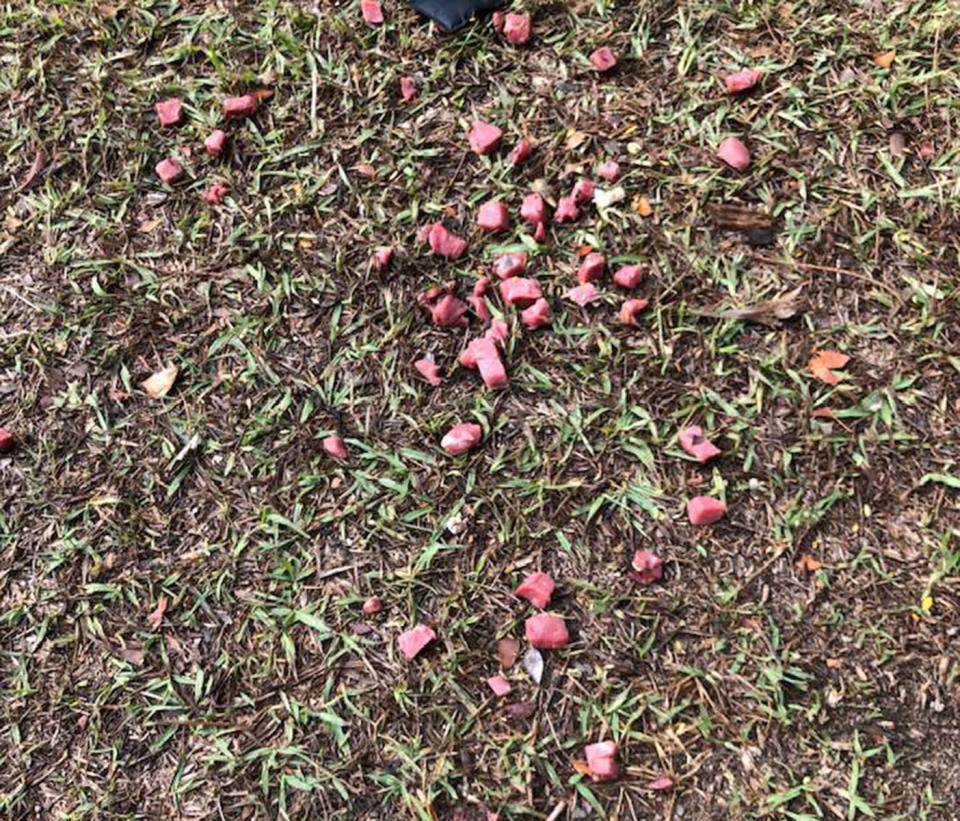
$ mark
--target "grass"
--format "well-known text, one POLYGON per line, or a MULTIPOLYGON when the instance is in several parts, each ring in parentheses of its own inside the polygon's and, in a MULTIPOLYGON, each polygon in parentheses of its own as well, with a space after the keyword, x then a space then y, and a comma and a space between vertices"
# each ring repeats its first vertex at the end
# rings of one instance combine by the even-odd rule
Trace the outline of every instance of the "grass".
POLYGON ((0 464, 0 623, 4 738, 0 814, 13 819, 261 818, 482 819, 484 807, 507 819, 947 819, 955 816, 958 667, 958 316, 956 95, 960 16, 951 2, 527 3, 537 26, 530 48, 507 47, 483 19, 452 38, 438 35, 402 3, 387 2, 384 28, 363 28, 356 3, 305 5, 263 0, 234 6, 140 0, 134 3, 30 2, 0 6, 4 226, 0 230, 0 420, 21 442, 0 464), (524 333, 508 309, 510 389, 492 395, 453 362, 470 334, 429 326, 416 294, 454 277, 464 293, 502 247, 524 247, 555 312, 552 330, 524 333), (477 205, 494 194, 515 208, 532 187, 554 199, 608 156, 620 159, 626 199, 535 242, 521 230, 486 244, 470 228, 477 205), (530 714, 513 718, 484 684, 497 670, 496 639, 521 636, 527 611, 511 592, 524 574, 539 568, 559 582, 552 609, 566 617, 574 642, 548 657, 540 686, 515 667, 508 701, 530 714), (617 325, 618 295, 582 311, 563 302, 582 245, 649 269, 640 293, 652 303, 637 330, 617 325), (214 162, 197 151, 227 96, 263 86, 275 93, 256 118, 231 125, 230 151, 214 162), (465 125, 478 116, 538 143, 528 167, 511 170, 504 151, 481 159, 465 151, 465 125), (753 304, 802 287, 803 313, 774 327, 701 317, 696 309, 753 304), (776 245, 757 249, 711 222, 707 205, 747 205, 777 216, 776 245), (437 262, 414 241, 418 227, 443 216, 472 246, 458 263, 437 262), (621 744, 622 778, 596 785, 575 768, 586 744, 604 738, 621 744), (700 469, 678 449, 678 428, 701 423, 725 451, 716 465, 700 469), (701 492, 726 498, 731 515, 711 530, 689 527, 683 504, 701 492), (447 458, 437 443, 456 421, 480 422, 485 444, 467 457, 447 458), (395 636, 418 621, 435 625, 441 641, 412 664, 399 658, 395 636), (625 576, 634 548, 656 549, 666 568, 664 583, 640 589, 625 576), (852 356, 836 388, 814 380, 805 363, 823 347, 852 356), (747 141, 754 161, 743 176, 719 168, 713 150, 729 134, 747 141), (750 64, 765 71, 760 88, 742 99, 727 98, 717 78, 750 64), (151 106, 170 94, 184 99, 189 120, 180 130, 158 129, 151 106), (168 397, 150 401, 137 384, 170 361, 181 373, 168 397), (622 64, 609 78, 593 74, 585 58, 602 42, 615 46, 622 64), (152 166, 169 153, 181 156, 188 178, 171 188, 158 184, 152 166), (410 365, 430 350, 448 379, 431 390, 410 365), (319 441, 339 432, 353 453, 343 465, 326 458, 319 441), (232 185, 223 205, 212 210, 197 195, 218 178, 232 185), (388 243, 398 251, 389 273, 370 271, 370 251, 388 243), (399 75, 414 76, 420 95, 410 107, 399 104, 399 75), (364 619, 359 605, 374 593, 386 604, 379 618, 364 619), (21 187, 40 145, 48 158, 37 179, 21 187), (645 788, 662 773, 677 781, 670 792, 645 788), (872 55, 896 48, 889 71, 872 55), (906 151, 891 152, 892 132, 904 134, 906 151), (156 630, 148 616, 167 600, 156 630))

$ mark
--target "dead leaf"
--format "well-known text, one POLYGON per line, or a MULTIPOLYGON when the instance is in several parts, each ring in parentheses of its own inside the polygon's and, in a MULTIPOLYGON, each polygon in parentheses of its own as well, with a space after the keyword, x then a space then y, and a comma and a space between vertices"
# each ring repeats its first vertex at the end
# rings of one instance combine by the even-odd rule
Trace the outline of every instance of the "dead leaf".
POLYGON ((829 408, 818 408, 812 412, 811 416, 814 418, 823 419, 836 419, 834 411, 829 408))
POLYGON ((839 369, 845 367, 851 359, 848 355, 832 350, 825 350, 817 353, 816 357, 823 366, 833 369, 839 369))
POLYGON ((138 231, 142 233, 150 233, 163 223, 161 219, 149 219, 141 222, 138 227, 138 231))
POLYGON ((174 364, 169 364, 163 369, 142 382, 141 385, 151 399, 160 399, 167 395, 175 382, 179 372, 178 367, 174 364))
POLYGON ((45 167, 47 160, 47 156, 45 151, 42 146, 37 148, 33 161, 24 179, 19 187, 18 191, 23 191, 29 188, 39 176, 45 167))
POLYGON ((166 596, 161 596, 155 609, 149 614, 148 619, 151 629, 155 630, 159 629, 168 606, 168 600, 166 596))
POLYGON ((252 92, 252 96, 254 96, 258 103, 264 102, 272 98, 274 91, 270 89, 257 89, 252 92))
POLYGON ((129 647, 125 647, 120 650, 120 657, 125 661, 137 667, 142 666, 144 661, 144 652, 142 648, 129 647))
POLYGON ((900 131, 895 131, 890 134, 889 141, 889 148, 890 152, 893 157, 899 157, 904 154, 906 142, 905 135, 900 131))
POLYGON ((731 309, 718 311, 707 309, 699 309, 698 313, 703 316, 722 319, 751 321, 769 326, 775 326, 780 321, 792 318, 800 310, 802 302, 800 295, 803 288, 799 287, 781 296, 741 309, 731 309))
POLYGON ((821 563, 810 555, 805 553, 801 555, 797 563, 798 569, 812 573, 818 570, 822 567, 821 563))
POLYGON ((369 179, 373 179, 376 177, 377 173, 375 168, 369 164, 361 163, 356 166, 357 172, 369 179))
POLYGON ((527 719, 533 716, 536 711, 536 704, 533 702, 518 702, 507 706, 506 711, 510 717, 518 719, 527 719))
POLYGON ((744 231, 754 229, 771 229, 775 223, 774 218, 766 213, 735 205, 708 205, 707 209, 718 228, 725 230, 737 230, 744 231))
POLYGON ((645 217, 650 216, 654 213, 654 209, 648 199, 644 196, 639 196, 634 201, 632 207, 634 212, 641 216, 645 217))
POLYGON ((497 642, 497 651, 499 663, 503 670, 509 670, 515 662, 519 653, 520 644, 518 640, 514 639, 503 639, 497 642))
POLYGON ((589 765, 586 761, 580 760, 574 760, 573 767, 578 774, 585 775, 589 775, 591 772, 589 765))
POLYGON ((611 189, 605 189, 597 188, 594 194, 594 203, 598 209, 606 209, 623 201, 626 197, 626 192, 621 185, 611 189))
POLYGON ((841 659, 829 658, 826 661, 826 666, 830 669, 841 669, 843 666, 843 662, 841 659))
POLYGON ((577 249, 576 253, 578 257, 582 258, 595 251, 592 245, 586 244, 581 244, 577 249))
POLYGON ((571 151, 577 148, 589 139, 589 135, 575 129, 571 129, 569 130, 566 142, 566 148, 571 151))
POLYGON ((526 671, 531 677, 535 683, 540 684, 542 679, 544 668, 544 661, 540 652, 535 648, 530 648, 524 656, 523 661, 523 666, 526 671))
POLYGON ((896 49, 892 49, 888 51, 876 53, 873 56, 873 61, 879 66, 884 69, 889 69, 894 61, 896 56, 896 49))
POLYGON ((814 376, 827 384, 836 385, 840 383, 840 376, 835 373, 833 369, 843 368, 849 361, 849 356, 835 351, 826 350, 817 353, 810 361, 808 366, 814 376))

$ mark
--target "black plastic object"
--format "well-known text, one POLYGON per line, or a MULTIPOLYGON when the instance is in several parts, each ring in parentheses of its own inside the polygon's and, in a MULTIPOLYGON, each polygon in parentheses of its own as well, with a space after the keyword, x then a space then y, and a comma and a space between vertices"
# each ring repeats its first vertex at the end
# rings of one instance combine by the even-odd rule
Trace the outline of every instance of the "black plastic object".
POLYGON ((502 5, 505 0, 409 0, 414 9, 430 18, 447 31, 454 31, 466 24, 475 13, 490 10, 502 5))

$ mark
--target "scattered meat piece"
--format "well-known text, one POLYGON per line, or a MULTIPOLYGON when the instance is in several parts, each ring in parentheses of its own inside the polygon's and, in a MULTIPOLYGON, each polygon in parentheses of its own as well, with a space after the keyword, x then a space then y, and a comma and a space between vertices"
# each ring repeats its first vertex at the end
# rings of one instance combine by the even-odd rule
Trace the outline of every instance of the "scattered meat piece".
POLYGON ((500 346, 509 338, 509 325, 504 321, 496 318, 491 320, 491 325, 483 337, 489 340, 500 346))
POLYGON ((544 201, 540 195, 536 193, 532 193, 525 196, 522 202, 520 212, 521 218, 526 222, 533 224, 541 223, 545 221, 546 217, 546 206, 544 201))
POLYGON ((384 21, 381 5, 379 0, 361 0, 360 5, 363 18, 367 24, 376 25, 382 24, 384 21))
POLYGON ((393 248, 388 246, 379 249, 372 255, 372 266, 375 271, 382 272, 388 268, 392 260, 393 252, 393 248))
POLYGON ((419 228, 417 234, 417 241, 423 243, 429 243, 430 236, 435 226, 442 224, 440 223, 427 223, 419 228))
POLYGON ((613 277, 614 282, 620 287, 628 290, 636 288, 641 282, 643 275, 642 269, 640 265, 628 265, 622 267, 616 271, 613 277))
POLYGON ((705 463, 720 455, 722 451, 711 443, 705 436, 702 427, 693 425, 684 429, 679 433, 679 438, 682 449, 695 458, 701 463, 705 463))
POLYGON ((749 151, 744 143, 741 140, 731 137, 724 140, 720 145, 717 152, 717 157, 733 169, 740 171, 746 170, 750 163, 751 156, 749 151))
POLYGON ((407 76, 401 76, 399 82, 402 99, 408 103, 414 100, 417 95, 417 89, 412 79, 407 76))
POLYGON ((524 45, 530 40, 532 19, 530 14, 522 13, 506 13, 503 29, 503 33, 508 42, 514 45, 524 45))
POLYGON ((616 780, 619 775, 619 767, 616 760, 619 750, 618 744, 608 741, 585 746, 585 753, 592 780, 598 782, 616 780))
POLYGON ((663 791, 672 790, 676 784, 674 778, 669 775, 660 775, 646 785, 646 789, 654 791, 663 791))
POLYGON ((436 253, 450 259, 457 259, 466 251, 467 242, 448 231, 441 223, 434 223, 429 232, 428 239, 431 249, 436 253))
POLYGON ((212 185, 201 195, 201 199, 205 202, 214 205, 221 203, 222 197, 230 190, 230 185, 219 180, 212 185))
POLYGON ((620 309, 619 318, 622 324, 629 325, 637 325, 637 316, 645 310, 649 304, 647 299, 629 299, 624 302, 620 309))
POLYGON ((483 379, 485 386, 488 390, 498 390, 506 388, 509 382, 502 360, 499 357, 495 358, 488 358, 478 359, 477 364, 482 379, 483 379))
POLYGON ((477 219, 477 223, 480 228, 486 231, 493 233, 505 230, 509 225, 509 215, 506 206, 501 202, 494 200, 485 203, 479 208, 477 219))
POLYGON ((754 69, 744 69, 735 73, 725 76, 724 81, 727 92, 733 94, 739 93, 750 89, 755 86, 761 76, 761 72, 754 69))
POLYGON ((14 448, 16 441, 12 432, 5 428, 0 428, 0 454, 9 452, 14 448))
POLYGON ((403 633, 398 637, 398 645, 400 650, 408 661, 413 660, 423 649, 437 638, 436 634, 433 629, 428 626, 420 624, 410 630, 403 633))
POLYGON ((585 178, 581 178, 575 185, 572 194, 574 201, 579 205, 584 204, 593 200, 596 192, 596 183, 592 180, 585 178))
POLYGON ((492 315, 483 297, 479 295, 474 294, 467 298, 470 305, 479 319, 484 322, 492 320, 492 315))
POLYGON ((242 96, 226 98, 223 102, 223 111, 225 116, 229 118, 239 118, 251 116, 256 113, 258 105, 258 101, 256 96, 252 94, 247 94, 242 96))
POLYGON ((559 649, 565 647, 569 640, 568 630, 563 619, 554 615, 542 613, 528 618, 525 622, 525 635, 528 642, 538 649, 559 649))
POLYGON ((662 560, 654 553, 648 550, 637 550, 632 559, 631 565, 632 569, 631 578, 641 584, 648 585, 661 579, 662 575, 662 560))
POLYGON ((482 429, 479 424, 469 423, 464 423, 453 426, 441 440, 441 447, 450 455, 461 455, 471 450, 478 445, 482 437, 482 429))
POLYGON ((539 284, 535 279, 517 277, 504 280, 500 284, 500 294, 505 303, 523 308, 528 306, 542 298, 542 292, 539 284))
POLYGON ((225 147, 227 139, 227 135, 222 129, 216 129, 204 141, 204 145, 207 152, 211 157, 216 157, 220 155, 225 147))
POLYGON ((493 272, 501 279, 507 279, 525 272, 527 265, 527 254, 523 252, 512 252, 500 256, 495 259, 493 263, 493 272))
POLYGON ((500 675, 489 678, 487 684, 497 697, 503 697, 507 695, 511 692, 512 688, 508 680, 500 675))
POLYGON ((557 225, 566 222, 576 220, 578 217, 577 200, 572 196, 567 197, 561 197, 558 202, 554 216, 554 221, 557 225))
POLYGON ((341 437, 335 435, 327 437, 322 440, 322 446, 327 453, 337 459, 348 459, 349 453, 341 437))
POLYGON ((459 361, 462 366, 471 369, 477 368, 480 360, 485 359, 499 359, 499 353, 497 349, 495 341, 485 336, 471 340, 466 349, 460 354, 459 361))
POLYGON ((695 525, 709 525, 718 522, 726 513, 726 505, 721 501, 708 496, 696 496, 689 501, 687 507, 688 516, 691 523, 695 525))
POLYGON ((533 147, 527 140, 522 139, 511 151, 507 158, 510 164, 516 167, 524 163, 533 154, 533 147))
POLYGON ((468 140, 471 150, 478 154, 483 155, 488 154, 495 150, 499 145, 502 138, 502 133, 501 129, 491 124, 478 120, 471 125, 468 134, 468 140))
POLYGON ((447 283, 442 286, 433 286, 423 293, 418 295, 417 299, 419 304, 429 309, 443 294, 449 294, 453 292, 455 283, 447 283))
POLYGON ((433 323, 441 327, 458 327, 465 328, 469 326, 469 321, 465 315, 468 307, 463 301, 447 293, 430 310, 433 323))
POLYGON ((594 282, 602 277, 606 269, 606 258, 601 254, 594 252, 589 254, 583 259, 577 273, 578 282, 583 283, 594 282))
POLYGON ((551 311, 549 303, 544 299, 541 298, 532 305, 521 312, 520 317, 522 324, 529 329, 536 329, 551 323, 551 311))
POLYGON ((436 363, 425 358, 415 361, 414 366, 419 373, 425 378, 427 382, 433 386, 438 386, 442 384, 442 380, 440 376, 440 370, 436 363))
POLYGON ((473 296, 478 297, 483 296, 486 292, 489 285, 489 278, 485 276, 479 278, 473 287, 473 296))
POLYGON ((534 240, 538 242, 538 243, 543 242, 546 238, 546 230, 544 222, 538 222, 533 235, 534 240))
POLYGON ((618 163, 614 161, 606 161, 598 168, 598 176, 603 179, 611 183, 617 182, 620 176, 620 167, 618 163))
POLYGON ((618 61, 616 55, 610 47, 604 46, 594 51, 590 56, 590 61, 598 72, 605 72, 610 70, 616 66, 618 61))
POLYGON ((155 167, 155 171, 157 175, 164 183, 171 184, 180 178, 183 173, 183 169, 176 160, 168 158, 159 162, 155 167))
POLYGON ((537 608, 543 609, 548 606, 552 595, 555 589, 555 585, 552 579, 547 573, 536 572, 528 575, 518 587, 515 592, 518 597, 526 599, 537 608))
POLYGON ((382 609, 382 600, 378 597, 375 596, 367 599, 362 606, 362 612, 367 615, 373 615, 380 612, 382 609))
POLYGON ((497 644, 497 651, 499 664, 505 670, 509 670, 515 662, 519 654, 520 644, 516 639, 510 638, 499 640, 497 644))
POLYGON ((504 15, 502 11, 495 11, 492 16, 491 22, 493 27, 498 33, 502 32, 505 24, 504 15))
POLYGON ((595 286, 591 283, 586 283, 569 290, 565 295, 580 306, 583 307, 600 298, 600 294, 595 286))
POLYGON ((183 120, 183 111, 182 102, 176 98, 171 98, 155 104, 155 109, 161 126, 172 126, 179 125, 183 120))

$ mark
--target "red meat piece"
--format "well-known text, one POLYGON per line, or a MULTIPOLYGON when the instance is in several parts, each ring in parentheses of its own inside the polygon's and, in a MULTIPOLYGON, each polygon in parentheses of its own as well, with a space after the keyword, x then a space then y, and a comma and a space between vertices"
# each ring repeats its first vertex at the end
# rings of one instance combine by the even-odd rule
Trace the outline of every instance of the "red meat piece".
POLYGON ((480 207, 477 217, 477 223, 480 228, 491 233, 502 231, 508 227, 509 223, 509 215, 506 206, 501 202, 494 200, 485 203, 480 207))
POLYGON ((572 196, 567 197, 561 197, 558 202, 556 210, 554 214, 554 221, 557 225, 566 222, 576 220, 578 217, 577 200, 572 196))
POLYGON ((647 299, 629 299, 624 302, 620 310, 619 317, 622 324, 629 325, 637 325, 637 317, 642 311, 646 309, 649 303, 647 299))
POLYGON ((572 197, 578 205, 592 201, 595 195, 596 189, 596 183, 592 180, 585 178, 581 178, 575 185, 572 193, 572 197))
POLYGON ((626 289, 632 289, 637 287, 641 281, 643 276, 641 265, 628 265, 622 267, 616 271, 613 277, 614 282, 620 287, 626 289))
POLYGON ((489 278, 484 276, 478 279, 474 285, 472 293, 476 297, 482 296, 486 293, 489 283, 489 278))
POLYGON ((162 126, 172 126, 179 125, 183 120, 183 111, 182 102, 176 98, 171 98, 155 104, 155 108, 159 121, 162 126))
POLYGON ((462 301, 448 293, 430 308, 432 321, 436 325, 442 327, 458 327, 465 328, 469 326, 469 321, 465 316, 468 306, 462 301))
POLYGON ((430 228, 428 239, 431 249, 435 252, 449 259, 457 259, 466 251, 467 242, 448 231, 441 223, 434 223, 430 228))
POLYGON ((449 455, 460 455, 469 451, 478 445, 482 437, 482 429, 479 425, 471 423, 464 423, 453 426, 441 440, 441 446, 449 455))
POLYGON ((220 155, 225 147, 227 139, 227 135, 222 129, 216 129, 204 141, 204 145, 207 152, 210 156, 215 157, 220 155))
POLYGON ((555 585, 552 579, 547 573, 536 572, 527 576, 515 591, 516 595, 527 600, 536 607, 542 609, 546 608, 549 604, 555 585))
POLYGON ((542 297, 542 292, 539 284, 535 279, 515 277, 500 282, 500 294, 505 303, 523 308, 528 306, 542 297))
POLYGON ((733 94, 740 93, 754 87, 761 77, 761 72, 754 69, 744 69, 735 73, 725 76, 724 81, 727 92, 733 94))
POLYGON ((327 453, 337 459, 345 459, 350 455, 341 437, 333 435, 322 440, 322 446, 327 453))
POLYGON ((618 163, 614 161, 606 161, 599 166, 598 173, 599 177, 611 183, 616 183, 620 176, 620 167, 618 163))
POLYGON ((399 82, 402 99, 408 103, 414 100, 417 94, 417 90, 413 80, 407 76, 401 76, 399 82))
POLYGON ((598 72, 605 72, 610 70, 616 66, 618 61, 616 55, 610 47, 604 46, 594 51, 590 56, 590 61, 598 72))
POLYGON ((606 259, 602 254, 596 253, 590 253, 582 261, 577 273, 577 278, 580 283, 586 283, 595 281, 601 278, 606 269, 606 259))
POLYGON ((483 337, 502 347, 504 342, 509 338, 509 327, 507 323, 500 319, 492 319, 490 327, 483 337))
POLYGON ((527 264, 527 254, 523 252, 512 252, 500 256, 495 259, 493 265, 493 272, 501 279, 506 279, 521 274, 526 270, 527 264))
POLYGON ((694 425, 683 429, 678 436, 682 449, 701 463, 705 463, 720 455, 722 451, 711 443, 705 436, 703 429, 699 426, 694 425))
POLYGON ((408 661, 413 660, 427 645, 436 640, 437 636, 433 629, 425 625, 418 625, 411 629, 401 634, 398 638, 398 645, 400 650, 408 661))
POLYGON ((360 6, 363 18, 366 23, 374 25, 382 24, 384 21, 381 5, 379 0, 361 0, 360 6))
POLYGON ((563 619, 554 615, 542 613, 528 618, 525 622, 525 637, 536 649, 559 649, 565 647, 569 641, 569 634, 563 619))
POLYGON ((157 175, 164 183, 171 184, 180 178, 183 173, 183 169, 176 160, 168 158, 159 162, 155 167, 155 171, 157 175))
POLYGON ((525 162, 532 155, 533 149, 532 145, 526 140, 521 140, 511 151, 507 158, 512 166, 518 166, 525 162))
POLYGON ((16 441, 12 432, 5 428, 0 428, 0 453, 8 453, 14 448, 16 441))
POLYGON ((515 45, 521 45, 526 43, 530 40, 532 19, 530 14, 520 13, 506 13, 503 29, 503 33, 508 42, 515 45))
POLYGON ((511 692, 512 688, 508 680, 500 675, 489 678, 487 684, 497 697, 503 697, 507 695, 511 692))
POLYGON ((471 369, 477 368, 479 360, 487 358, 495 359, 499 359, 499 354, 494 341, 485 336, 471 340, 466 349, 460 354, 459 361, 462 366, 471 369))
POLYGON ((526 222, 533 224, 541 223, 545 221, 546 217, 546 206, 544 201, 540 195, 536 193, 532 193, 525 196, 522 202, 520 212, 521 218, 526 222))
POLYGON ((538 242, 543 242, 546 238, 546 231, 544 222, 538 222, 533 235, 534 240, 538 242))
POLYGON ((375 271, 382 272, 388 268, 392 260, 393 252, 392 247, 384 247, 377 250, 372 257, 372 266, 375 271))
POLYGON ((378 597, 375 596, 367 599, 362 606, 362 612, 367 615, 373 615, 380 612, 382 609, 382 600, 378 597))
POLYGON ((489 390, 498 390, 506 388, 509 382, 503 363, 498 356, 497 358, 483 358, 477 360, 477 366, 486 388, 489 390))
POLYGON ((257 97, 252 94, 247 94, 242 96, 226 98, 223 102, 223 112, 226 117, 231 118, 239 118, 251 116, 256 112, 258 105, 257 97))
POLYGON ((585 746, 585 753, 592 780, 598 782, 616 780, 619 775, 619 767, 616 760, 619 750, 618 744, 608 741, 585 746))
POLYGON ((436 363, 426 357, 415 361, 414 366, 419 373, 423 376, 430 385, 435 386, 441 385, 443 381, 440 376, 440 370, 436 363))
POLYGON ((654 553, 648 550, 637 550, 634 555, 631 564, 632 569, 631 578, 636 581, 642 584, 647 585, 659 580, 662 576, 662 560, 654 553))
POLYGON ((741 140, 731 137, 724 140, 720 145, 717 152, 718 158, 735 170, 742 171, 746 170, 750 163, 751 155, 745 144, 741 140))
POLYGON ((478 120, 471 125, 468 134, 468 140, 471 150, 478 154, 483 155, 490 153, 498 147, 502 138, 502 133, 501 129, 491 124, 478 120))
POLYGON ((726 505, 721 501, 708 496, 698 496, 693 498, 688 502, 687 511, 690 522, 695 525, 708 525, 713 524, 723 518, 726 512, 726 505))
POLYGON ((550 304, 544 299, 539 299, 532 305, 521 312, 520 319, 523 325, 530 329, 536 329, 545 325, 550 324, 550 304))
POLYGON ((600 298, 600 294, 595 286, 591 283, 586 283, 569 290, 565 296, 573 301, 583 307, 600 298))
POLYGON ((230 190, 230 186, 226 182, 218 181, 212 185, 201 195, 201 199, 205 202, 209 204, 215 205, 220 203, 224 195, 230 190))

